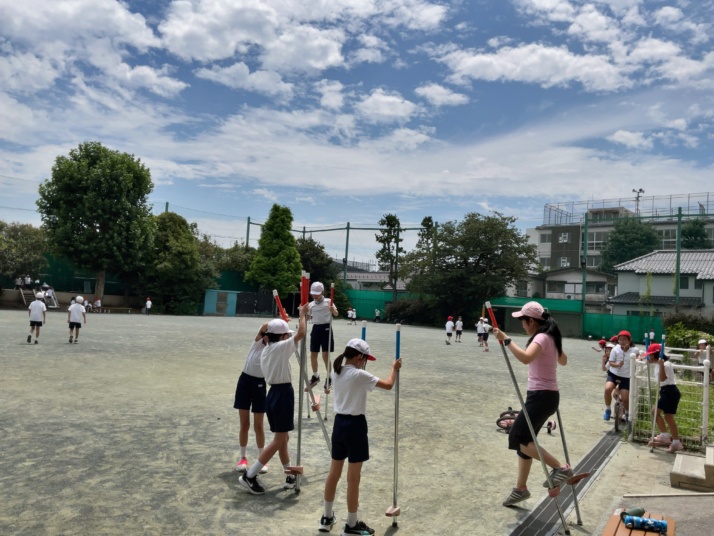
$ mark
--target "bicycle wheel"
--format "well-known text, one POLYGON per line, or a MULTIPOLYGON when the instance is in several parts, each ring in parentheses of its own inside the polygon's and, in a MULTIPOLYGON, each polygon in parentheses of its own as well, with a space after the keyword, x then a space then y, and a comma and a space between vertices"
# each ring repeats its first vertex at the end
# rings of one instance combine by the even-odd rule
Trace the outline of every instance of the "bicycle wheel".
POLYGON ((615 432, 619 432, 620 430, 621 404, 618 400, 615 404, 615 409, 614 413, 615 421, 614 426, 615 432))

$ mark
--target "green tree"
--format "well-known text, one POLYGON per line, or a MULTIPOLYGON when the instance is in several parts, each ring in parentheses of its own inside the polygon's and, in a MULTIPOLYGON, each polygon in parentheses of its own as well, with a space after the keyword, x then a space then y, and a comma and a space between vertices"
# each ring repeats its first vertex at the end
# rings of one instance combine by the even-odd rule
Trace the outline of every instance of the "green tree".
POLYGON ((400 274, 404 280, 433 271, 435 262, 436 248, 436 237, 437 227, 431 216, 427 216, 422 220, 417 242, 414 250, 408 252, 403 255, 400 265, 400 274))
POLYGON ((448 222, 433 231, 433 243, 438 245, 433 252, 433 261, 425 262, 423 254, 415 256, 417 267, 409 266, 410 279, 407 289, 427 296, 415 308, 421 311, 429 305, 433 321, 442 320, 448 314, 464 316, 466 320, 479 317, 483 302, 495 296, 503 295, 509 285, 528 277, 529 269, 537 264, 537 250, 535 246, 528 244, 528 239, 514 227, 515 218, 507 217, 496 212, 491 217, 469 212, 462 221, 448 222))
POLYGON ((217 268, 222 271, 233 271, 245 274, 249 271, 251 264, 257 250, 251 246, 246 247, 243 243, 235 242, 231 247, 224 249, 223 254, 217 264, 217 268))
POLYGON ((0 274, 12 279, 30 274, 33 280, 39 279, 39 273, 48 265, 44 255, 47 250, 47 243, 44 231, 29 224, 23 224, 14 222, 9 224, 0 220, 0 274))
POLYGON ((52 169, 52 177, 39 186, 39 198, 37 202, 49 243, 56 253, 67 258, 80 268, 90 269, 96 273, 95 295, 103 296, 106 270, 110 270, 120 274, 128 274, 144 269, 152 247, 154 222, 147 199, 153 188, 149 169, 132 155, 111 150, 96 142, 86 142, 71 151, 68 156, 58 156, 52 169))
POLYGON ((335 282, 338 275, 338 271, 332 259, 325 249, 324 245, 316 241, 310 237, 296 239, 296 244, 303 270, 309 273, 311 281, 322 281, 329 289, 329 283, 335 282))
POLYGON ((205 289, 215 286, 215 273, 212 268, 212 264, 204 259, 199 251, 199 241, 192 226, 181 216, 172 212, 166 212, 156 217, 156 229, 152 267, 148 271, 148 280, 147 289, 158 308, 173 314, 195 314, 205 289))
POLYGON ((268 290, 277 289, 281 296, 286 296, 290 293, 295 291, 300 281, 302 267, 294 236, 291 233, 293 218, 291 210, 287 207, 274 204, 262 229, 258 248, 251 264, 250 269, 246 276, 246 280, 257 284, 263 289, 268 290))
POLYGON ((707 235, 706 224, 703 219, 693 219, 685 222, 681 228, 681 247, 684 249, 708 249, 712 247, 711 242, 707 235))
POLYGON ((660 248, 661 242, 652 225, 643 222, 636 218, 624 218, 615 222, 614 227, 604 245, 601 254, 601 270, 607 272, 611 272, 616 265, 652 252, 660 248))
POLYGON ((389 283, 393 290, 393 301, 397 302, 397 283, 399 279, 399 255, 405 251, 400 245, 403 240, 401 237, 400 224, 399 218, 393 214, 386 214, 380 219, 378 223, 382 228, 379 233, 375 235, 377 242, 381 244, 381 248, 376 253, 379 268, 388 272, 389 283))

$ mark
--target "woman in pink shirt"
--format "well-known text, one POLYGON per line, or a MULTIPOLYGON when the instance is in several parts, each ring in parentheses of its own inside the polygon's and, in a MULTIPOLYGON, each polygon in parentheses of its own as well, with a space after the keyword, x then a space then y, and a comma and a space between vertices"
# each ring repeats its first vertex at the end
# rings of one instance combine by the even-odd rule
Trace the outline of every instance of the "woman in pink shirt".
MULTIPOLYGON (((515 344, 504 332, 494 328, 495 337, 509 348, 514 357, 524 364, 528 365, 528 380, 525 406, 536 434, 549 418, 557 411, 559 403, 559 393, 557 381, 557 365, 567 365, 567 356, 562 349, 562 336, 556 322, 540 304, 534 301, 526 303, 519 312, 512 313, 513 317, 520 319, 523 327, 530 338, 524 349, 515 344)), ((527 482, 533 459, 541 460, 526 421, 524 412, 520 412, 513 425, 509 434, 509 449, 515 450, 518 456, 518 475, 516 485, 503 503, 504 506, 511 506, 526 499, 531 495, 527 488, 527 482)), ((544 462, 552 468, 550 479, 554 486, 558 486, 574 474, 569 465, 564 466, 541 446, 544 462)), ((548 487, 547 480, 543 487, 548 487)))

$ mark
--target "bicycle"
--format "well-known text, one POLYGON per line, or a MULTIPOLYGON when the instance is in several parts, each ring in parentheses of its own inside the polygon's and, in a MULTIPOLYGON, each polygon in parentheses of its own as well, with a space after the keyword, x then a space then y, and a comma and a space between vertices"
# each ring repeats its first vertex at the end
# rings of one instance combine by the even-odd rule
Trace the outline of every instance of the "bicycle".
POLYGON ((615 432, 619 432, 623 421, 624 421, 625 408, 621 398, 620 391, 620 381, 616 380, 615 385, 612 395, 614 402, 615 400, 614 413, 615 422, 614 425, 615 432))
MULTIPOLYGON (((515 420, 519 413, 519 411, 514 410, 509 406, 507 410, 501 413, 499 417, 496 422, 498 428, 503 430, 508 433, 512 427, 515 420)), ((552 434, 550 433, 557 428, 555 420, 548 420, 546 424, 547 434, 552 434)))

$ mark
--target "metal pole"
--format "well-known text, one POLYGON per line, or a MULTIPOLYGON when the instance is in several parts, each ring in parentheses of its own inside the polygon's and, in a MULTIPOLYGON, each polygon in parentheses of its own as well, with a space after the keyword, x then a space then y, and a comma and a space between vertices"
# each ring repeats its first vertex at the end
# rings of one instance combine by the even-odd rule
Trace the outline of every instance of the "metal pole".
POLYGON ((675 287, 675 311, 678 311, 680 300, 680 278, 681 256, 681 238, 682 216, 682 211, 681 207, 678 207, 677 220, 676 254, 675 287))
POLYGON ((247 219, 246 241, 245 245, 247 250, 249 248, 249 244, 250 230, 251 220, 250 215, 247 219))
POLYGON ((345 254, 343 266, 343 279, 344 289, 348 288, 347 287, 347 267, 349 247, 350 222, 347 222, 346 229, 346 235, 345 254))
POLYGON ((367 322, 368 321, 364 320, 362 322, 362 336, 361 338, 366 341, 366 334, 367 322))
POLYGON ((582 301, 581 306, 581 337, 585 336, 586 293, 587 285, 587 263, 588 241, 588 215, 586 211, 584 219, 583 245, 582 250, 583 250, 582 263, 582 284, 581 297, 582 301))
MULTIPOLYGON (((392 505, 386 510, 386 515, 392 518, 392 527, 398 527, 398 521, 397 519, 400 514, 400 508, 398 505, 398 459, 399 437, 399 397, 400 371, 397 369, 395 384, 395 418, 394 441, 394 456, 393 479, 393 498, 392 505)), ((400 359, 400 336, 401 324, 396 324, 396 345, 395 360, 400 359)))
MULTIPOLYGON (((566 463, 571 466, 564 431, 561 415, 559 409, 557 409, 556 412, 558 423, 559 428, 560 426, 560 431, 566 463)), ((582 526, 583 524, 579 508, 578 499, 577 494, 575 488, 575 483, 571 484, 577 520, 577 524, 582 526)))

